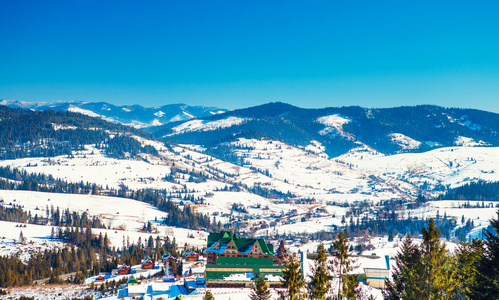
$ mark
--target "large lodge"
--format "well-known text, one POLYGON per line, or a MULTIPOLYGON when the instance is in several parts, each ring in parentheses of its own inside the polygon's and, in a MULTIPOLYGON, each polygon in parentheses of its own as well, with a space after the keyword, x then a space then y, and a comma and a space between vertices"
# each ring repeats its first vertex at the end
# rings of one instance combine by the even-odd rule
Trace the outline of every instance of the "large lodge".
POLYGON ((283 274, 282 271, 284 267, 280 258, 285 255, 284 247, 279 247, 278 254, 274 254, 273 245, 267 243, 262 239, 244 238, 240 238, 228 232, 223 232, 219 233, 211 233, 208 238, 207 248, 204 253, 207 260, 206 271, 206 283, 208 287, 251 287, 253 281, 263 275, 271 287, 276 287, 280 285, 280 278, 283 274))

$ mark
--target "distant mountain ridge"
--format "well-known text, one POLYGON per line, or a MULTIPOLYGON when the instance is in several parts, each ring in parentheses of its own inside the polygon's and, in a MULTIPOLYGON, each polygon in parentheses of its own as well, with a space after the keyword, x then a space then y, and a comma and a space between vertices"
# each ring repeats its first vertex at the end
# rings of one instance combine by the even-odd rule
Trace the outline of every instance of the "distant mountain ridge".
POLYGON ((214 107, 195 106, 191 106, 183 104, 171 104, 158 107, 144 107, 140 105, 130 105, 118 106, 104 102, 63 101, 59 101, 51 103, 47 102, 30 102, 11 100, 1 100, 0 105, 4 105, 13 108, 17 108, 28 109, 36 111, 52 110, 59 111, 68 111, 77 112, 94 117, 99 117, 108 121, 130 125, 137 128, 141 128, 149 126, 167 124, 171 122, 186 121, 195 118, 205 117, 227 111, 227 110, 214 107))
POLYGON ((499 114, 472 109, 450 108, 428 105, 375 109, 362 108, 358 106, 314 109, 305 109, 278 102, 248 108, 235 110, 220 114, 182 123, 173 123, 153 128, 152 132, 158 137, 178 143, 188 143, 214 147, 226 142, 231 142, 238 138, 261 138, 277 140, 296 146, 308 146, 314 141, 320 142, 325 148, 325 152, 331 157, 339 156, 355 148, 367 147, 385 154, 391 154, 407 152, 422 152, 441 147, 458 146, 499 146, 499 114))
MULTIPOLYGON (((474 109, 448 108, 430 105, 409 106, 377 109, 362 108, 358 106, 311 109, 300 108, 289 104, 278 102, 229 111, 212 107, 172 104, 154 108, 146 108, 140 105, 118 106, 103 102, 68 102, 42 103, 2 100, 0 104, 11 107, 27 109, 36 111, 57 110, 76 112, 114 122, 133 126, 151 132, 158 138, 175 143, 200 145, 213 150, 213 155, 222 150, 226 142, 233 142, 239 138, 279 140, 290 145, 304 147, 319 142, 329 157, 337 157, 353 149, 368 148, 388 155, 407 152, 423 152, 442 147, 457 146, 499 146, 499 114, 474 109)), ((227 156, 219 153, 219 157, 227 156)))

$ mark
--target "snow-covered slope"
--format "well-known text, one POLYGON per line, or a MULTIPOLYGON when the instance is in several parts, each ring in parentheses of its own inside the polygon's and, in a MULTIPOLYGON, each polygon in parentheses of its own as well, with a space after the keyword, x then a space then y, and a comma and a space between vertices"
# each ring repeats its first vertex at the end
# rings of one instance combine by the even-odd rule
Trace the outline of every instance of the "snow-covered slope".
POLYGON ((422 153, 413 153, 399 154, 388 156, 381 155, 377 153, 361 151, 352 151, 338 158, 340 161, 358 166, 359 171, 365 170, 379 175, 383 175, 413 183, 418 186, 422 186, 426 183, 430 189, 433 187, 448 187, 453 188, 469 182, 474 182, 479 180, 492 181, 499 181, 499 148, 495 147, 450 147, 446 148, 442 148, 422 153))
POLYGON ((193 120, 182 123, 182 124, 172 128, 172 129, 176 134, 188 132, 193 131, 207 131, 229 127, 241 124, 249 119, 234 117, 230 117, 220 120, 211 121, 203 120, 193 120))
POLYGON ((417 141, 409 137, 399 133, 391 133, 393 134, 389 134, 389 136, 393 142, 394 142, 399 145, 402 149, 416 149, 420 147, 421 143, 420 141, 417 141))

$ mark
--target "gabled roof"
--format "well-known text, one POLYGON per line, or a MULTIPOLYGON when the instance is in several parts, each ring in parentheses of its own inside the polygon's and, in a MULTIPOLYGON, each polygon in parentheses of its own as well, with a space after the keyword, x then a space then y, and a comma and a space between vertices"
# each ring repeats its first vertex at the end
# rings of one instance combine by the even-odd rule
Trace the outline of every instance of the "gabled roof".
POLYGON ((153 263, 154 265, 154 260, 150 259, 147 260, 142 263, 142 265, 145 265, 147 263, 153 263))
POLYGON ((219 233, 210 233, 208 237, 208 247, 210 246, 217 241, 221 239, 228 238, 232 238, 232 234, 230 232, 226 231, 223 231, 219 233))
POLYGON ((236 235, 232 236, 227 232, 225 231, 220 233, 211 233, 208 238, 208 248, 204 251, 211 251, 219 253, 223 253, 225 250, 228 244, 232 241, 238 252, 242 254, 248 254, 252 248, 255 243, 259 243, 258 244, 264 255, 273 255, 273 247, 271 244, 267 244, 263 239, 243 238, 238 238, 236 235), (217 245, 217 241, 220 249, 213 249, 214 246, 217 245), (215 238, 219 237, 219 239, 215 238))
POLYGON ((138 281, 134 276, 133 278, 133 276, 126 282, 129 283, 136 283, 137 285, 138 281))

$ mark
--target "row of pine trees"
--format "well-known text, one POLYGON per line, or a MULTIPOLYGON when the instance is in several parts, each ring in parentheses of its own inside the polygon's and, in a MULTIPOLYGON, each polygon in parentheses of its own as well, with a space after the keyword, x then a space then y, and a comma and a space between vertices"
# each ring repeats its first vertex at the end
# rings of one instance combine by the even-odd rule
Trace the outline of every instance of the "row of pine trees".
MULTIPOLYGON (((421 243, 417 243, 407 234, 403 240, 401 247, 396 257, 396 262, 392 272, 392 278, 386 281, 386 288, 382 291, 385 300, 454 300, 477 299, 499 299, 499 210, 496 218, 490 221, 492 230, 484 230, 485 240, 474 239, 470 241, 460 243, 455 251, 449 251, 440 236, 440 230, 436 227, 433 219, 429 220, 428 226, 421 229, 422 239, 421 243)), ((283 283, 284 291, 279 292, 281 299, 297 300, 302 299, 326 300, 325 299, 341 300, 374 299, 373 296, 367 295, 359 287, 360 275, 350 273, 356 267, 355 260, 349 252, 349 245, 345 232, 340 232, 333 242, 332 260, 328 260, 328 254, 323 244, 319 245, 311 267, 312 274, 309 279, 304 277, 300 260, 296 255, 290 256, 285 265, 283 283)), ((256 282, 250 295, 250 300, 271 300, 271 293, 262 275, 256 282)), ((212 293, 207 293, 204 299, 214 299, 212 293)))

